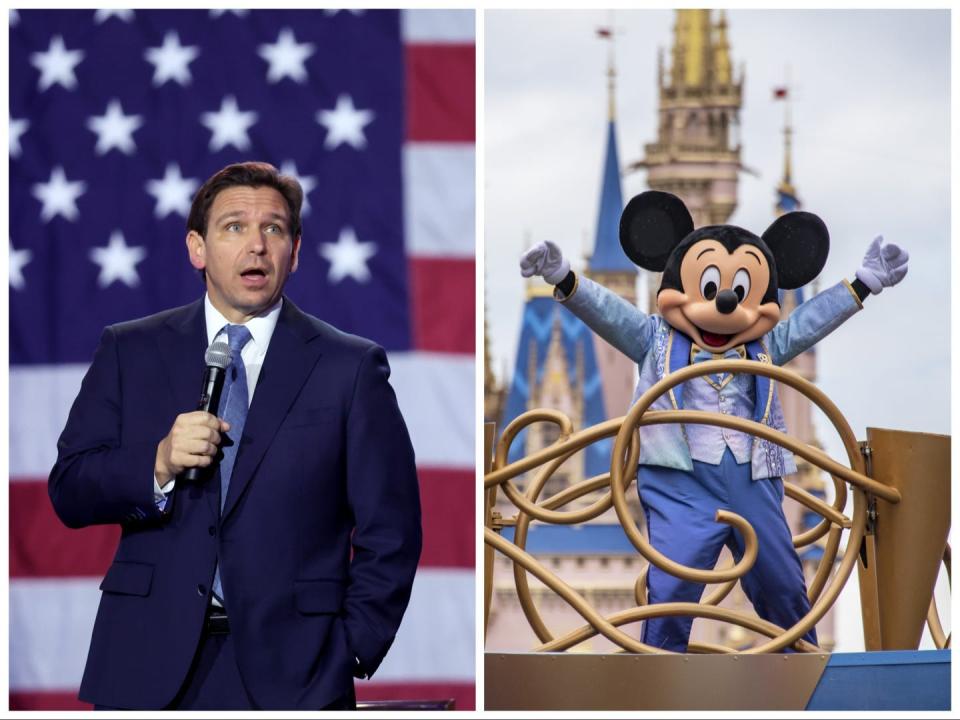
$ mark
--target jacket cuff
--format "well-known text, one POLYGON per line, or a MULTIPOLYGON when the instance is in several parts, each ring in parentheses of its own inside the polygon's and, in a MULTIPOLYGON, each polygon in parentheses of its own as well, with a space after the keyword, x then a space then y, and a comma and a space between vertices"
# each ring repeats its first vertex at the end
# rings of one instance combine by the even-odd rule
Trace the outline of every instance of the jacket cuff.
POLYGON ((856 291, 848 280, 844 279, 843 278, 842 282, 848 290, 855 300, 859 308, 859 309, 863 309, 863 304, 861 299, 856 291))
POLYGON ((579 287, 579 276, 571 270, 567 277, 556 286, 553 293, 555 299, 562 303, 567 302, 570 298, 574 296, 579 287), (572 276, 572 287, 570 287, 568 279, 572 276), (569 289, 569 293, 564 291, 569 289))
POLYGON ((392 644, 393 639, 385 643, 368 632, 359 632, 355 627, 351 628, 352 623, 349 617, 344 619, 347 638, 347 643, 352 653, 354 660, 353 673, 355 677, 364 678, 371 678, 376 671, 386 655, 388 650, 392 644))

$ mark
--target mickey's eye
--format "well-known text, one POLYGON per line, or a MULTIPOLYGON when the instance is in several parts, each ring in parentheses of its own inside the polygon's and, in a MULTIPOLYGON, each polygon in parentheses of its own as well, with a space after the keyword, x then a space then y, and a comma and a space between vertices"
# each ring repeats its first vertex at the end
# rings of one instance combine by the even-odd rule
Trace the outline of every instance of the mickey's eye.
POLYGON ((744 268, 737 271, 734 277, 732 288, 741 303, 748 294, 749 294, 751 285, 750 282, 750 275, 744 268))
POLYGON ((703 297, 707 300, 713 300, 717 294, 720 281, 720 270, 715 266, 709 266, 704 271, 700 280, 700 290, 703 297))

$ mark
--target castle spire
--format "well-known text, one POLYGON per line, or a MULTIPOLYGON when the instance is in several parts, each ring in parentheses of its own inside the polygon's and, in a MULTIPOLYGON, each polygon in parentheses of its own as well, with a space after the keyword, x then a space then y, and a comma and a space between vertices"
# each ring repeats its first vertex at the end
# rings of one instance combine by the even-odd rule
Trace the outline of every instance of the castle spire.
POLYGON ((789 71, 786 83, 782 86, 774 89, 774 99, 784 101, 785 112, 783 133, 784 137, 784 148, 783 177, 777 188, 777 199, 775 210, 777 216, 799 209, 800 203, 795 187, 792 183, 792 136, 793 132, 790 108, 790 98, 789 71))
POLYGON ((590 272, 627 272, 636 273, 636 269, 622 251, 619 241, 619 219, 624 206, 620 178, 620 171, 616 137, 615 95, 616 85, 616 74, 612 27, 597 29, 597 35, 609 43, 607 72, 608 106, 607 140, 594 249, 589 264, 590 272))
MULTIPOLYGON (((608 121, 615 122, 616 115, 615 98, 616 71, 615 66, 614 43, 613 31, 612 28, 606 31, 609 42, 608 49, 608 67, 607 72, 608 82, 607 86, 608 92, 608 121)), ((601 30, 597 33, 602 33, 605 31, 601 30)))
POLYGON ((731 84, 732 80, 731 63, 729 53, 730 46, 727 37, 727 31, 726 10, 720 10, 718 20, 715 26, 715 39, 713 45, 713 62, 714 80, 720 86, 731 84))
POLYGON ((712 72, 710 10, 677 10, 674 32, 675 39, 673 50, 672 85, 676 88, 697 88, 706 86, 712 72))

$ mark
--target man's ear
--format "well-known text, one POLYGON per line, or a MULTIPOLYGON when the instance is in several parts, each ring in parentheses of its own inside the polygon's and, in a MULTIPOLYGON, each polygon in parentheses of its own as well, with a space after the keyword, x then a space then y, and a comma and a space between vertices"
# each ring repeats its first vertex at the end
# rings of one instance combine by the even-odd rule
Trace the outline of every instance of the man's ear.
POLYGON ((783 215, 774 221, 762 235, 762 239, 767 245, 775 259, 778 286, 782 289, 793 289, 801 287, 814 279, 821 271, 825 264, 829 251, 829 233, 823 221, 814 214, 801 211, 795 211, 783 215))
POLYGON ((642 268, 658 272, 662 271, 671 252, 693 229, 693 220, 682 200, 673 194, 657 191, 647 191, 632 198, 623 211, 620 222, 620 240, 622 248, 630 260, 642 268))
POLYGON ((188 251, 190 263, 197 270, 205 270, 205 242, 203 237, 195 231, 190 231, 186 237, 186 244, 188 251))
POLYGON ((296 271, 298 267, 299 255, 301 244, 301 236, 298 235, 294 240, 293 245, 292 256, 292 260, 290 272, 292 273, 296 271))

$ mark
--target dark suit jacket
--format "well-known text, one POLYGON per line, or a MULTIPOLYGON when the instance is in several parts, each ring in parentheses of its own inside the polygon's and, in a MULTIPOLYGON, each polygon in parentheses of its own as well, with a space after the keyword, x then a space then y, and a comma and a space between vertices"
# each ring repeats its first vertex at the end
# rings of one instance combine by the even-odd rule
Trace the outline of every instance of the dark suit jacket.
POLYGON ((198 644, 218 556, 240 674, 253 701, 262 708, 319 708, 349 691, 357 657, 362 673, 373 674, 391 644, 408 601, 421 546, 420 510, 413 450, 388 379, 389 368, 382 349, 301 312, 286 298, 254 392, 223 513, 218 508, 219 474, 198 485, 179 480, 163 514, 153 501, 153 472, 157 446, 179 414, 196 408, 207 340, 202 302, 106 328, 59 442, 58 460, 49 477, 49 494, 60 519, 70 527, 119 522, 123 533, 114 560, 101 585, 102 595, 80 693, 82 700, 112 707, 153 709, 167 706, 182 685, 198 644))

